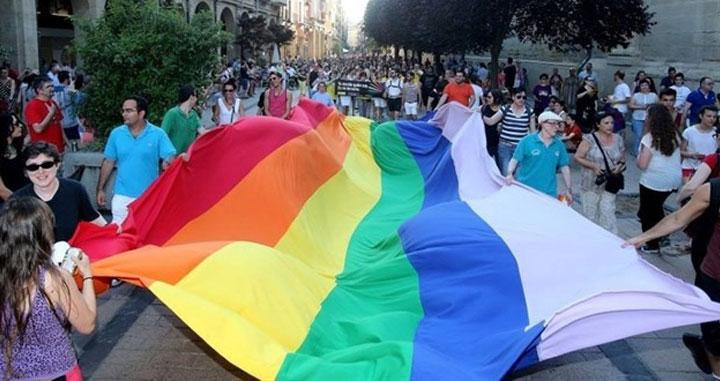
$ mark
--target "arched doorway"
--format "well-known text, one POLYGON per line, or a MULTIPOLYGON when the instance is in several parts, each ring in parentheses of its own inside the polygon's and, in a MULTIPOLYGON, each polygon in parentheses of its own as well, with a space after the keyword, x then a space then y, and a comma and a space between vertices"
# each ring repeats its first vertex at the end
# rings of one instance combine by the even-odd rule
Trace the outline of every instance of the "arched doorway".
POLYGON ((232 11, 227 7, 222 10, 219 19, 221 22, 223 30, 229 32, 233 36, 233 40, 228 45, 221 48, 221 54, 229 59, 235 58, 236 53, 234 48, 234 44, 236 25, 232 11))
POLYGON ((201 12, 211 11, 210 10, 210 8, 208 4, 202 1, 197 4, 197 5, 194 13, 197 14, 201 12))

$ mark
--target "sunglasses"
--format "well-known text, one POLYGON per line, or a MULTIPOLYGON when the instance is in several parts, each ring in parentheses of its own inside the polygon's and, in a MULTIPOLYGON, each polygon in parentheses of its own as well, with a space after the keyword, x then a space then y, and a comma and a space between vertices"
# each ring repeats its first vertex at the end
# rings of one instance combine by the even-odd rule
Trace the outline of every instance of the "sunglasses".
POLYGON ((235 90, 233 89, 224 89, 224 92, 229 93, 233 92, 235 90))
POLYGON ((270 77, 270 80, 276 80, 280 78, 277 77, 270 77))
POLYGON ((49 169, 55 166, 56 162, 54 161, 46 161, 39 164, 30 164, 25 166, 25 168, 28 172, 32 172, 36 171, 41 168, 45 169, 49 169))
POLYGON ((523 100, 527 99, 527 96, 523 96, 517 95, 519 96, 515 96, 515 99, 523 99, 523 100))

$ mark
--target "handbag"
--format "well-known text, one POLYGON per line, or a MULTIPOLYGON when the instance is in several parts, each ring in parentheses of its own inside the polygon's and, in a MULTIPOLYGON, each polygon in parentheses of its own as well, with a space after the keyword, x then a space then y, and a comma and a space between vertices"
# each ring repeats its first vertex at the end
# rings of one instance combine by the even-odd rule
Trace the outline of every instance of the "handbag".
POLYGON ((624 188, 624 175, 621 173, 613 173, 610 167, 608 162, 607 157, 601 144, 595 133, 591 133, 603 157, 606 169, 606 173, 604 175, 600 175, 605 177, 605 190, 610 193, 616 194, 620 190, 624 188))

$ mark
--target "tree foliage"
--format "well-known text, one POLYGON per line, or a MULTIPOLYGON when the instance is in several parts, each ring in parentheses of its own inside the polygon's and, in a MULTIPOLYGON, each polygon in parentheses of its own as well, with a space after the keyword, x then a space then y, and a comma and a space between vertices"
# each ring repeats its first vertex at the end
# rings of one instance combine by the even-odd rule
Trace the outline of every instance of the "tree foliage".
POLYGON ((241 46, 241 56, 244 57, 244 53, 248 49, 254 53, 259 48, 266 44, 273 42, 274 37, 268 28, 266 19, 263 15, 251 16, 245 13, 244 13, 237 19, 238 33, 236 37, 236 42, 241 46))
POLYGON ((290 28, 284 25, 273 22, 270 22, 267 28, 269 33, 271 37, 271 41, 279 46, 283 46, 288 44, 293 41, 295 36, 295 32, 290 28))
POLYGON ((189 24, 178 10, 159 6, 157 2, 139 2, 132 0, 113 0, 109 4, 103 17, 96 21, 76 20, 83 32, 83 39, 75 42, 77 51, 82 58, 82 69, 93 78, 87 89, 88 100, 82 111, 97 128, 101 138, 106 137, 111 129, 122 122, 119 110, 125 97, 135 94, 146 96, 150 103, 148 120, 156 124, 160 122, 164 112, 176 102, 178 88, 184 84, 191 84, 199 88, 209 84, 212 79, 212 73, 219 63, 218 50, 229 42, 230 37, 214 20, 208 11, 194 16, 189 24))
POLYGON ((494 0, 472 1, 448 0, 369 0, 364 17, 364 33, 381 44, 440 54, 469 52, 489 52, 491 56, 491 72, 496 72, 498 58, 505 40, 511 37, 517 37, 523 41, 546 44, 550 49, 562 51, 575 50, 585 50, 589 56, 594 48, 605 52, 620 46, 626 47, 634 36, 647 34, 653 25, 651 13, 643 0, 570 0, 558 1, 536 0, 494 0))

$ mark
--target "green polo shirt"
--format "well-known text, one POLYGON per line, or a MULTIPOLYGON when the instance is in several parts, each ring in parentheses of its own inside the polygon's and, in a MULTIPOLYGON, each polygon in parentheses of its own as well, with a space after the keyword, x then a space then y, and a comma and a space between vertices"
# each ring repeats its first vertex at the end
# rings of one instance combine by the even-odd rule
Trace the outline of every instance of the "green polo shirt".
POLYGON ((559 138, 555 137, 547 147, 540 138, 539 133, 533 133, 520 140, 515 150, 513 157, 518 163, 518 169, 516 173, 516 179, 520 182, 553 197, 557 197, 557 184, 556 177, 557 169, 569 165, 569 156, 564 145, 559 138))
POLYGON ((181 110, 179 106, 175 106, 167 111, 163 119, 161 127, 167 134, 177 151, 177 154, 184 153, 196 138, 197 134, 197 130, 200 126, 200 120, 198 115, 193 109, 187 115, 181 110))

